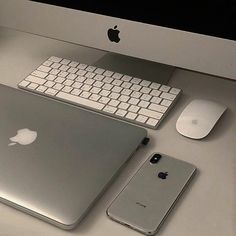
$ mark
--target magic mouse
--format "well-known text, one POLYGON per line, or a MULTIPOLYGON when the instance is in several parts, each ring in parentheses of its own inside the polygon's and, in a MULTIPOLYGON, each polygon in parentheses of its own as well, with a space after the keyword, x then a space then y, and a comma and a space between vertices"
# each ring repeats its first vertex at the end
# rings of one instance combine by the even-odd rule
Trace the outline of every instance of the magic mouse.
POLYGON ((207 136, 213 128, 219 119, 227 108, 227 107, 223 105, 213 101, 200 99, 196 99, 196 100, 191 101, 185 108, 179 117, 176 123, 176 128, 178 132, 184 136, 194 139, 201 139, 207 136))

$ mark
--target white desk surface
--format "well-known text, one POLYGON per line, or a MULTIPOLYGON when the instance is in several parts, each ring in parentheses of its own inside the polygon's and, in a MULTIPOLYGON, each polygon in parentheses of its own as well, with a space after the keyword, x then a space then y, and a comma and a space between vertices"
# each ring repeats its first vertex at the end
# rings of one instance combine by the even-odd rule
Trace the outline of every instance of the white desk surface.
MULTIPOLYGON (((107 235, 118 236, 122 235, 129 236, 141 235, 141 234, 112 221, 106 216, 105 211, 108 205, 140 165, 151 153, 158 151, 189 162, 197 166, 199 172, 162 227, 157 235, 166 236, 183 236, 187 235, 196 236, 204 235, 211 236, 225 235, 230 236, 236 236, 236 81, 232 81, 205 75, 199 73, 176 69, 169 85, 183 88, 183 94, 171 113, 165 119, 158 130, 148 130, 151 140, 148 146, 139 150, 118 177, 76 229, 69 231, 65 231, 5 205, 0 203, 0 236, 12 236, 16 235, 27 236, 55 235, 60 236, 78 235, 103 236, 107 235), (177 133, 175 126, 176 121, 183 109, 191 100, 196 98, 210 99, 221 102, 228 107, 227 111, 209 135, 202 140, 192 140, 184 137, 177 133)), ((51 55, 59 56, 91 64, 103 56, 104 52, 38 36, 10 30, 0 27, 0 82, 13 87, 44 60, 51 55)))

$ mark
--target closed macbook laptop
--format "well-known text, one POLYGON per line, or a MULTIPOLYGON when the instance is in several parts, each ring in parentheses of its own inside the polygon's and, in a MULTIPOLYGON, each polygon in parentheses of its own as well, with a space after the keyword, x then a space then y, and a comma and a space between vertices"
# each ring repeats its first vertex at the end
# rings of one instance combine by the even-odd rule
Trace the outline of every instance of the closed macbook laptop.
POLYGON ((5 203, 64 229, 71 229, 75 227, 109 184, 146 137, 145 129, 122 122, 60 102, 5 86, 0 84, 0 200, 5 203))

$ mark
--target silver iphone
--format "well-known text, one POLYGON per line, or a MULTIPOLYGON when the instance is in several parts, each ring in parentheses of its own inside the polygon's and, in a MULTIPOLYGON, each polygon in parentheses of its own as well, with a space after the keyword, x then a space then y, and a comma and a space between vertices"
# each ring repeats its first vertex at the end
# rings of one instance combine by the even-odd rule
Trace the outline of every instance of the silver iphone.
POLYGON ((196 172, 196 167, 191 164, 160 153, 154 153, 149 157, 141 167, 134 175, 130 181, 113 201, 106 211, 108 216, 112 219, 120 223, 147 235, 152 235, 157 232, 183 191, 196 172))

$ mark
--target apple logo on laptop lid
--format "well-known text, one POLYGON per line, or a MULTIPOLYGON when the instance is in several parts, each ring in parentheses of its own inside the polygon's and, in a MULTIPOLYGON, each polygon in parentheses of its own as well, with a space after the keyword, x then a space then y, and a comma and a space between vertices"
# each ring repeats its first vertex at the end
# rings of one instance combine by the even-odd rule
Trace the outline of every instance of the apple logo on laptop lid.
POLYGON ((23 128, 25 129, 21 129, 17 130, 17 134, 13 137, 9 138, 11 142, 11 143, 8 144, 8 146, 12 146, 18 143, 18 144, 23 145, 28 145, 32 143, 36 140, 37 136, 37 132, 35 131, 33 131, 27 128, 23 128))

